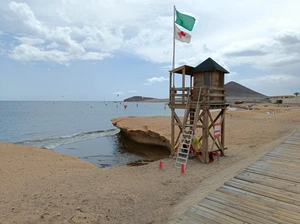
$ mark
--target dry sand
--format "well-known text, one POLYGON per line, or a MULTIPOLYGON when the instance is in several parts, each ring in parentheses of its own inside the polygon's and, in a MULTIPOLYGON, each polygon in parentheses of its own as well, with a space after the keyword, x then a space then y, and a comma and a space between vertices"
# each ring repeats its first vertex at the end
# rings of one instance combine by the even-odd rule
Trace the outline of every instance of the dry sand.
MULTIPOLYGON (((154 162, 144 166, 132 167, 127 166, 119 167, 114 167, 109 170, 102 170, 88 163, 73 157, 58 154, 53 151, 5 143, 0 143, 0 223, 113 223, 166 223, 214 190, 272 149, 291 134, 300 128, 299 107, 282 108, 284 107, 256 105, 252 110, 226 112, 226 146, 225 157, 221 157, 213 163, 207 164, 201 164, 197 158, 190 159, 185 173, 181 175, 179 169, 173 168, 175 159, 163 159, 163 169, 158 169, 158 162, 154 162), (265 114, 272 109, 276 114, 265 114)), ((128 117, 113 119, 115 124, 133 133, 139 133, 142 137, 148 135, 151 139, 160 143, 168 142, 170 138, 170 117, 128 117)))

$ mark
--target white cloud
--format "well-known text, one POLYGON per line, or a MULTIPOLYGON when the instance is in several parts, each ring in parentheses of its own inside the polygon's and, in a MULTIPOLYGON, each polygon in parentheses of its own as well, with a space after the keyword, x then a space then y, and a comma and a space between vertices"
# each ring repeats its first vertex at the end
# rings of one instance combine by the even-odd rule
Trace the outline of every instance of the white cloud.
POLYGON ((92 52, 88 52, 84 54, 79 57, 79 59, 88 60, 101 60, 108 57, 112 57, 112 55, 108 53, 104 53, 92 52))
MULTIPOLYGON (((107 57, 113 57, 112 52, 120 47, 122 43, 122 33, 120 28, 113 30, 106 27, 101 28, 97 27, 83 26, 82 28, 78 27, 66 27, 56 26, 52 28, 47 27, 47 23, 43 23, 38 20, 29 6, 24 3, 11 2, 9 5, 10 9, 14 12, 15 19, 21 22, 23 32, 20 34, 16 34, 15 38, 20 42, 20 45, 15 45, 11 51, 10 57, 15 60, 26 61, 34 60, 35 61, 51 61, 63 64, 67 64, 72 60, 102 60, 107 57)), ((64 9, 60 8, 59 12, 63 13, 64 9)))
POLYGON ((45 40, 38 38, 22 37, 15 37, 15 39, 17 39, 21 44, 34 45, 40 45, 45 43, 45 40))
POLYGON ((42 35, 46 33, 47 31, 41 22, 37 20, 34 14, 30 8, 26 3, 21 3, 11 2, 9 5, 10 9, 14 12, 17 20, 29 29, 29 30, 34 32, 34 33, 42 35))
POLYGON ((56 62, 60 64, 67 64, 69 60, 70 56, 65 52, 59 51, 54 49, 54 50, 45 51, 38 49, 40 48, 35 47, 25 44, 18 45, 20 46, 15 47, 11 53, 10 57, 15 60, 25 61, 27 62, 32 60, 35 61, 39 61, 39 60, 51 62, 51 61, 56 62))
POLYGON ((146 85, 151 85, 155 83, 160 82, 168 81, 169 79, 165 77, 153 77, 149 79, 147 79, 147 82, 143 84, 146 85))

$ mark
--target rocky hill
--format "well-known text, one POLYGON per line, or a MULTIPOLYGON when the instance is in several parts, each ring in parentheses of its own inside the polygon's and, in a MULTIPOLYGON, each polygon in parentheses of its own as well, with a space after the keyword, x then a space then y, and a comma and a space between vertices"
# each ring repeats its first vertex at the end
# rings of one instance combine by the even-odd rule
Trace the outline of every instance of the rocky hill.
MULTIPOLYGON (((265 100, 269 97, 262 94, 252 90, 240 84, 233 81, 231 81, 224 85, 224 86, 226 90, 226 98, 227 102, 232 103, 237 101, 252 102, 261 102, 265 100)), ((160 99, 148 97, 138 96, 134 96, 124 100, 124 102, 165 102, 169 100, 167 99, 160 99)))
POLYGON ((262 94, 252 90, 240 84, 233 81, 231 81, 224 85, 224 86, 226 90, 226 100, 229 102, 238 101, 255 102, 264 101, 268 96, 262 94))
POLYGON ((124 99, 124 102, 136 102, 147 101, 151 101, 155 99, 155 98, 148 97, 138 96, 134 96, 126 99, 124 99))

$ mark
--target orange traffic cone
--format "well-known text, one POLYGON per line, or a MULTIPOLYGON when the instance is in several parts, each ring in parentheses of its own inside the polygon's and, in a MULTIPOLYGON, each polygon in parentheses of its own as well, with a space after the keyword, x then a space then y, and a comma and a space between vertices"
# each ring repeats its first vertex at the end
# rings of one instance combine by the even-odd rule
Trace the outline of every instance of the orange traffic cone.
POLYGON ((163 168, 162 164, 162 160, 160 158, 159 165, 159 169, 162 169, 163 168))
POLYGON ((184 174, 185 170, 185 165, 183 163, 181 166, 181 174, 184 174))

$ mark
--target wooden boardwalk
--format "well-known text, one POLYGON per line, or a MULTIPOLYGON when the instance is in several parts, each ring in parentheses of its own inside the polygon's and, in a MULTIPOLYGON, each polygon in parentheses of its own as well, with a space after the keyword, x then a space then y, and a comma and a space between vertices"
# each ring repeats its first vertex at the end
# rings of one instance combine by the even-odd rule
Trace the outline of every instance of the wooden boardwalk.
POLYGON ((184 213, 170 222, 170 224, 179 223, 216 223, 225 224, 248 223, 260 223, 264 224, 273 223, 300 223, 300 130, 299 130, 271 151, 258 161, 254 163, 230 180, 226 182, 223 186, 211 193, 201 201, 191 207, 184 213))

